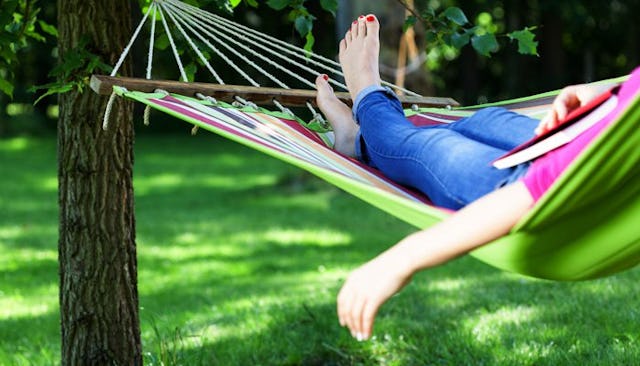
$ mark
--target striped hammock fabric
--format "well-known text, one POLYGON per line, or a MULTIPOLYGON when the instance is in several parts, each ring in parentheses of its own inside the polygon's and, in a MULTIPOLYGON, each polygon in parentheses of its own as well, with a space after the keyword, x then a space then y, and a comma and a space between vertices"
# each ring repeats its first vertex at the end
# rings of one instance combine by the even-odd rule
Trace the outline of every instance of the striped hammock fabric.
MULTIPOLYGON (((640 148, 640 103, 637 99, 619 119, 616 124, 587 149, 510 234, 471 253, 475 257, 495 267, 529 276, 558 280, 581 280, 609 275, 633 266, 640 261, 640 227, 636 224, 640 214, 640 148)), ((287 114, 249 107, 238 107, 219 102, 215 105, 208 101, 168 93, 145 93, 127 90, 116 86, 114 90, 117 94, 134 100, 306 170, 381 209, 419 228, 429 227, 447 217, 452 212, 431 205, 427 198, 418 193, 398 185, 384 177, 379 172, 330 149, 331 134, 322 132, 287 114)), ((416 125, 447 123, 468 115, 486 105, 451 110, 435 109, 406 110, 407 117, 416 125)), ((495 104, 535 118, 541 118, 546 112, 556 92, 552 92, 495 104)), ((611 84, 621 79, 604 81, 611 84)))

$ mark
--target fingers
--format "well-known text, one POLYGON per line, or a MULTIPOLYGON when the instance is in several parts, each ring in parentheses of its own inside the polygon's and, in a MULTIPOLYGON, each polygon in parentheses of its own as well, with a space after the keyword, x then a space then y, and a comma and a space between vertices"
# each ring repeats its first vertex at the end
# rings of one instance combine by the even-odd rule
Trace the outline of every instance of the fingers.
POLYGON ((547 115, 542 120, 534 132, 539 135, 555 128, 560 122, 566 118, 569 113, 580 106, 581 102, 578 96, 578 88, 575 86, 570 86, 565 88, 557 95, 552 104, 551 109, 547 115))
POLYGON ((373 303, 369 302, 365 304, 361 317, 360 327, 363 339, 369 339, 373 333, 373 326, 375 319, 379 306, 377 306, 373 303))
POLYGON ((549 112, 541 121, 534 131, 536 135, 540 135, 545 133, 549 131, 551 129, 558 123, 558 119, 556 111, 553 109, 549 111, 549 112))
POLYGON ((338 316, 340 325, 348 328, 352 336, 359 341, 362 341, 370 338, 372 334, 374 320, 379 306, 362 294, 357 292, 346 283, 338 297, 338 316))

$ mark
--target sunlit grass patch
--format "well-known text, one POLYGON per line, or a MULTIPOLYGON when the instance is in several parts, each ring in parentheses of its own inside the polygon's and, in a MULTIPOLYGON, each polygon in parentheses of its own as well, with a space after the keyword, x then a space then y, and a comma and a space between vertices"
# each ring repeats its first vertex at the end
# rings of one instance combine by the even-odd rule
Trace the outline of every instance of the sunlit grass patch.
MULTIPOLYGON (((146 365, 519 365, 633 365, 640 357, 640 272, 637 268, 610 278, 580 283, 560 283, 531 279, 499 271, 467 256, 435 269, 417 274, 409 285, 380 309, 373 340, 359 343, 337 324, 335 298, 348 272, 373 257, 415 229, 293 167, 206 134, 198 136, 138 136, 136 145, 135 192, 141 327, 146 365)), ((57 209, 55 143, 54 138, 0 140, 0 159, 5 176, 0 186, 0 365, 46 365, 59 363, 59 328, 57 246, 57 209)))

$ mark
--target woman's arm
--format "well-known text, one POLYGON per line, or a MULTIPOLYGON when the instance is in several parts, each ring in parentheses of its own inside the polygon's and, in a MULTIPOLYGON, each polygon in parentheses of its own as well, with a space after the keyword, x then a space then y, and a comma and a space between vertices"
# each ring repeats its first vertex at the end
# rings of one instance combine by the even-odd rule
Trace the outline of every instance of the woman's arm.
POLYGON ((360 340, 367 339, 371 336, 375 317, 379 308, 385 301, 408 283, 415 272, 438 265, 455 258, 508 233, 511 229, 531 207, 533 200, 524 184, 520 182, 516 182, 481 198, 467 206, 433 227, 410 235, 374 259, 355 270, 350 274, 338 295, 337 308, 340 324, 349 328, 353 336, 360 340))

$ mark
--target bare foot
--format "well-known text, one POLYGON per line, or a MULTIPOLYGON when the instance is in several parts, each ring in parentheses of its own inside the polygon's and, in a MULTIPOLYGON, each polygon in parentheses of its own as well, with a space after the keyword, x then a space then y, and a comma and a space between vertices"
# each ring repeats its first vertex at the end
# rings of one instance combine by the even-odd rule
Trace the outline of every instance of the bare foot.
POLYGON ((354 100, 360 91, 366 87, 373 85, 380 85, 379 66, 379 30, 380 26, 377 19, 374 15, 370 14, 369 15, 360 17, 352 23, 351 29, 346 33, 344 39, 340 42, 339 53, 339 58, 344 74, 347 87, 353 100, 354 100))
POLYGON ((355 157, 355 138, 358 128, 353 118, 351 109, 337 98, 328 82, 328 77, 325 75, 321 75, 316 78, 315 84, 318 92, 316 100, 319 108, 328 120, 334 130, 335 138, 334 149, 343 154, 351 157, 355 157))

